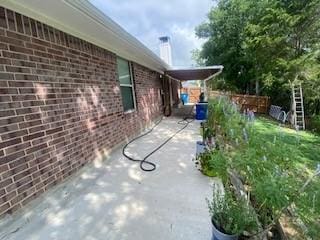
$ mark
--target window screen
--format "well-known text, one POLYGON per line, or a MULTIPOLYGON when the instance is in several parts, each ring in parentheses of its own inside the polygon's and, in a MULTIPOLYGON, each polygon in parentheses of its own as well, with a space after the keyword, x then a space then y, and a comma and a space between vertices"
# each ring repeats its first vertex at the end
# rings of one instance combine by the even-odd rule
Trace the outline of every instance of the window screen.
POLYGON ((127 111, 135 109, 134 95, 134 91, 132 77, 131 71, 130 64, 127 60, 121 58, 117 58, 117 66, 118 74, 120 85, 122 100, 124 111, 127 111))

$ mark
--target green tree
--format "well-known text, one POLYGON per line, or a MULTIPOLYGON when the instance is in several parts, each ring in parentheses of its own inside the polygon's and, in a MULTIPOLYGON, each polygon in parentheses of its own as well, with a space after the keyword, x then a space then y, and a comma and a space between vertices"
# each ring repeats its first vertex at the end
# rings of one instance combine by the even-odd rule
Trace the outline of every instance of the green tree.
POLYGON ((207 41, 198 55, 197 61, 206 65, 218 64, 223 64, 226 70, 223 73, 223 77, 231 84, 235 86, 239 89, 247 89, 248 73, 250 63, 245 56, 242 46, 241 46, 244 40, 244 30, 247 20, 247 11, 249 7, 243 5, 241 0, 227 1, 229 0, 223 0, 218 2, 218 7, 211 10, 208 15, 209 21, 197 27, 196 32, 197 36, 201 38, 207 38, 207 41))
POLYGON ((212 8, 208 15, 208 21, 195 28, 198 37, 208 39, 196 56, 198 62, 206 65, 221 64, 225 67, 222 76, 227 86, 234 85, 239 92, 261 93, 271 96, 273 102, 282 106, 290 106, 290 82, 297 81, 302 81, 305 92, 313 95, 306 94, 306 101, 310 113, 319 111, 320 92, 315 92, 314 87, 319 86, 319 76, 320 60, 319 56, 320 12, 319 0, 262 0, 258 1, 250 0, 220 0, 216 7, 212 8))

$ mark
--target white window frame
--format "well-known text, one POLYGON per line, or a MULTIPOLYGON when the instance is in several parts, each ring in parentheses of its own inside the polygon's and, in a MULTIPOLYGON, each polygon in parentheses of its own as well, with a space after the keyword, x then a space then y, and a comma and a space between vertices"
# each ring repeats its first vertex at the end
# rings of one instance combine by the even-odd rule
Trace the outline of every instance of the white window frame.
POLYGON ((121 84, 120 80, 120 76, 118 71, 118 79, 120 88, 120 92, 121 98, 123 98, 121 92, 121 87, 131 87, 132 92, 133 104, 133 109, 124 110, 124 105, 123 108, 125 114, 135 112, 136 110, 136 101, 135 90, 133 74, 132 67, 132 63, 129 61, 125 59, 118 56, 116 57, 120 59, 121 59, 127 62, 129 67, 129 72, 130 76, 131 84, 121 84))

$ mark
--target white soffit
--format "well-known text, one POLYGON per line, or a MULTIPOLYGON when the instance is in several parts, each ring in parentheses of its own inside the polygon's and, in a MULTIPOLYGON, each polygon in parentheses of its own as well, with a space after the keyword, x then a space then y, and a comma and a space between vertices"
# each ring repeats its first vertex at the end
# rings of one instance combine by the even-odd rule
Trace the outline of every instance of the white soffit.
POLYGON ((53 27, 106 49, 128 60, 133 61, 155 71, 162 73, 170 67, 165 63, 159 57, 121 27, 86 0, 2 0, 1 3, 2 6, 42 22, 53 27))

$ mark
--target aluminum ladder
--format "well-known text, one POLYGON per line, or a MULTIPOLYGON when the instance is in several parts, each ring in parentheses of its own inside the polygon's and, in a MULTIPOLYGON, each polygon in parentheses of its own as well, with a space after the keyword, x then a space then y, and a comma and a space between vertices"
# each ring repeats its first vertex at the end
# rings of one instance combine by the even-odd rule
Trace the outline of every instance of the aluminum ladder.
POLYGON ((292 84, 292 96, 293 102, 292 106, 293 116, 293 121, 292 123, 296 130, 305 130, 305 121, 304 112, 303 99, 302 88, 301 83, 297 84, 292 84))

